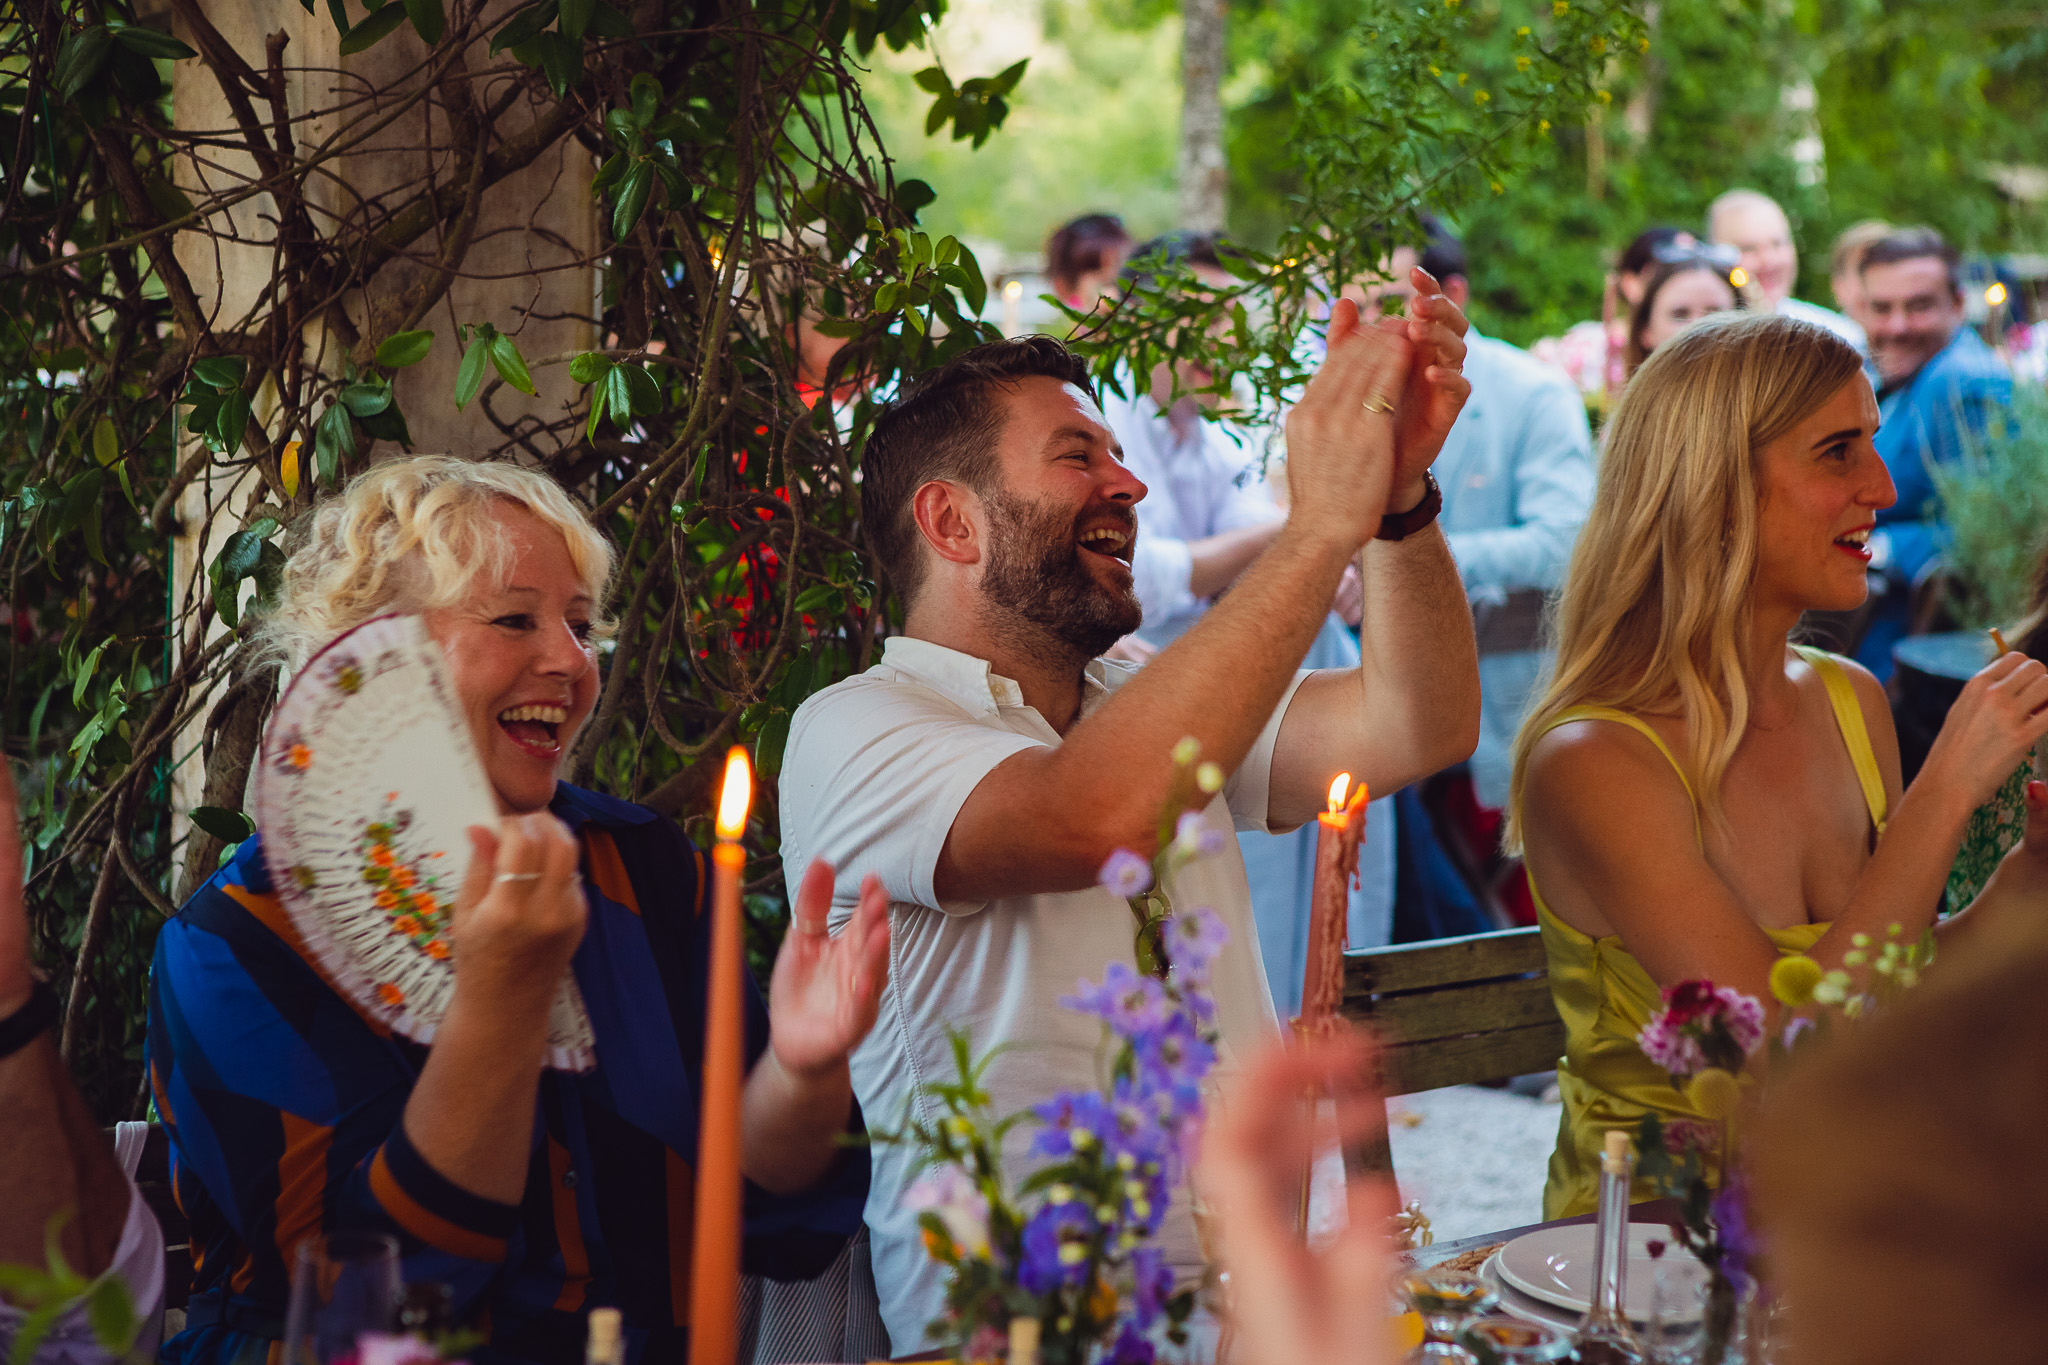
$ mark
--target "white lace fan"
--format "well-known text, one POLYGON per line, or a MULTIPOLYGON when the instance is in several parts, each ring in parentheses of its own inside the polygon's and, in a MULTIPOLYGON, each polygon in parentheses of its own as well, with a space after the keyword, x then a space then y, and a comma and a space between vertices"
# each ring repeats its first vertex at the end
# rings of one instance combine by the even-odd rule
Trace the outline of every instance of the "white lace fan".
MULTIPOLYGON (((364 624, 329 643, 296 677, 269 722, 256 775, 254 803, 265 863, 292 922, 328 976, 360 1007, 402 1036, 430 1044, 454 987, 456 946, 448 933, 470 859, 469 825, 495 826, 499 817, 489 784, 443 669, 440 652, 416 616, 385 616, 364 624)), ((572 977, 565 977, 550 1009, 548 1066, 585 1071, 595 1063, 593 1029, 572 977)))

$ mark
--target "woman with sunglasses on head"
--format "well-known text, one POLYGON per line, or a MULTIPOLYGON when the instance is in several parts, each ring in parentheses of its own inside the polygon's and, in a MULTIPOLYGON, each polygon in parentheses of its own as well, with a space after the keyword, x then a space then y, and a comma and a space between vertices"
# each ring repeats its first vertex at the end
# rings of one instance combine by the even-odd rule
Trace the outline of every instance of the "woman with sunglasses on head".
MULTIPOLYGON (((1965 685, 1911 790, 1903 790, 1891 714, 1880 685, 1852 662, 1789 642, 1805 611, 1853 609, 1867 594, 1868 531, 1897 493, 1873 444, 1878 408, 1855 349, 1822 328, 1778 315, 1722 315, 1699 321, 1659 347, 1636 375, 1609 424, 1593 509, 1575 550, 1558 605, 1556 672, 1517 739, 1507 842, 1526 859, 1567 1049, 1558 1069, 1564 1108, 1544 1201, 1546 1218, 1591 1211, 1604 1135, 1658 1111, 1667 1122, 1706 1120, 1634 1041, 1668 987, 1704 978, 1772 1005, 1767 976, 1781 954, 1805 954, 1833 969, 1860 937, 1981 934, 1980 925, 2031 921, 2048 911, 2048 837, 2019 843, 1966 911, 1934 925, 1942 889, 1971 813, 1997 790, 2048 726, 2048 666, 2014 654, 1995 661, 1965 685)), ((2048 792, 2028 792, 2030 825, 2048 834, 2048 792)))
POLYGON ((1632 378, 1649 354, 1702 316, 1742 308, 1742 298, 1731 281, 1731 266, 1708 248, 1676 246, 1658 250, 1656 266, 1647 276, 1631 314, 1624 357, 1626 375, 1632 378))

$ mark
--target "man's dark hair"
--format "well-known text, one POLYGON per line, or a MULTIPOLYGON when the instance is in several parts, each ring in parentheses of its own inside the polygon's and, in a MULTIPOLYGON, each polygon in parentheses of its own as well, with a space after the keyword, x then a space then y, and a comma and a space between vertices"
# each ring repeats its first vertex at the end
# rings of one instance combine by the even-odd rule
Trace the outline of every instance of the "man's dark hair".
POLYGON ((1859 266, 1859 274, 1865 273, 1874 266, 1924 258, 1934 258, 1942 261, 1951 293, 1961 293, 1960 254, 1936 229, 1921 226, 1901 229, 1882 238, 1866 251, 1859 266))
POLYGON ((1093 396, 1095 391, 1082 359, 1054 337, 1031 335, 976 346, 906 384, 903 393, 882 412, 871 427, 861 459, 861 513, 884 571, 907 607, 922 584, 925 569, 911 500, 919 487, 934 480, 952 480, 984 493, 999 474, 996 449, 1003 429, 1003 411, 996 390, 1040 375, 1076 385, 1093 396))
POLYGON ((1109 214, 1089 214, 1067 223, 1052 234, 1046 249, 1049 276, 1057 292, 1067 295, 1082 276, 1100 270, 1111 253, 1127 247, 1131 239, 1119 217, 1109 214))
POLYGON ((1425 242, 1419 258, 1419 265, 1441 284, 1453 277, 1470 278, 1468 258, 1463 244, 1433 215, 1424 213, 1419 216, 1425 235, 1425 242))

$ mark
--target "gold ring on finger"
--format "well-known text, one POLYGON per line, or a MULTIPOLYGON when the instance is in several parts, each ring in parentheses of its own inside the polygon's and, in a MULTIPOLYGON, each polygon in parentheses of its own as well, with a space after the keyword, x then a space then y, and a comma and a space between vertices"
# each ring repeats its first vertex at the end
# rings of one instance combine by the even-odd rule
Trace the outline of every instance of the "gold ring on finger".
POLYGON ((1381 394, 1376 394, 1362 403, 1366 412, 1377 414, 1393 412, 1394 404, 1381 394))

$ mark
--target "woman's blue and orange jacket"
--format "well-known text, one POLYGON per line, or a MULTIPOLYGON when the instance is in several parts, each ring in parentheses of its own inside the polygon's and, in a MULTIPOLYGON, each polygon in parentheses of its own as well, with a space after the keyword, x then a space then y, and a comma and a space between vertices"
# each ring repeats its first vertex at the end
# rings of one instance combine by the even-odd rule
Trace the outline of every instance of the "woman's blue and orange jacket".
MULTIPOLYGON (((585 1074, 542 1071, 528 1185, 517 1206, 479 1198, 442 1177, 409 1145, 400 1119, 427 1052, 365 1017, 331 987, 291 927, 253 836, 159 933, 150 991, 148 1061, 157 1110, 171 1137, 173 1189, 191 1224, 196 1273, 187 1330, 162 1348, 168 1365, 255 1364, 274 1356, 289 1295, 291 1252, 309 1234, 340 1229, 378 1229, 400 1239, 406 1281, 445 1281, 462 1318, 488 1333, 490 1344, 469 1354, 476 1365, 582 1360, 587 1309, 608 1304, 624 1311, 630 1360, 683 1361, 687 1352, 688 1287, 709 924, 704 856, 673 823, 644 808, 562 784, 550 809, 577 833, 591 914, 572 968, 595 1029, 597 1066, 585 1074)), ((868 1182, 867 1152, 850 1147, 814 1192, 782 1198, 748 1186, 745 1269, 779 1279, 809 1277, 829 1264, 859 1224, 868 1182)), ((745 990, 749 1064, 767 1043, 767 1012, 750 978, 745 990)))

